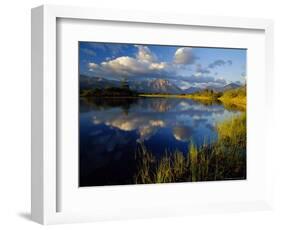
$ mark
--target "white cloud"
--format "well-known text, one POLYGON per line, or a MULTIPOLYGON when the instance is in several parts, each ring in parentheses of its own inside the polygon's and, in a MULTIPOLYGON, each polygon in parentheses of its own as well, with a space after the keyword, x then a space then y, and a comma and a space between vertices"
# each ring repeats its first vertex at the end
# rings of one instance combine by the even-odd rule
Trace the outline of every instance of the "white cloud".
POLYGON ((225 85, 227 83, 225 79, 222 77, 220 77, 214 80, 216 81, 214 82, 219 83, 225 85))
POLYGON ((193 53, 192 50, 192 48, 187 47, 183 47, 178 49, 177 49, 174 56, 174 63, 179 64, 193 64, 196 58, 193 53))
POLYGON ((88 63, 88 66, 90 70, 97 69, 99 66, 95 63, 88 63))
POLYGON ((101 63, 101 67, 105 69, 110 70, 115 73, 119 73, 122 74, 126 73, 126 75, 141 73, 145 72, 147 70, 148 66, 148 64, 140 61, 134 58, 126 56, 122 56, 110 61, 101 63))
POLYGON ((230 60, 225 60, 227 61, 219 59, 217 60, 213 61, 215 62, 210 63, 208 67, 212 69, 218 67, 223 66, 227 64, 230 66, 234 63, 230 60))
POLYGON ((149 67, 149 69, 154 70, 163 70, 167 68, 168 68, 168 64, 164 62, 159 62, 161 63, 151 63, 149 67))
POLYGON ((195 71, 194 76, 198 77, 202 76, 202 72, 196 72, 195 71))
POLYGON ((195 76, 197 73, 199 77, 200 76, 204 74, 209 74, 210 72, 208 68, 203 68, 201 64, 197 64, 196 67, 196 71, 195 76))
POLYGON ((153 54, 147 46, 140 45, 136 45, 134 46, 138 48, 138 51, 137 56, 136 56, 138 60, 146 62, 156 62, 157 60, 156 56, 153 54))
POLYGON ((99 64, 92 62, 88 64, 89 71, 91 71, 94 76, 104 76, 110 78, 115 78, 120 79, 125 77, 147 79, 152 78, 164 79, 168 80, 172 82, 175 80, 176 85, 181 88, 185 88, 196 83, 201 83, 226 84, 225 80, 208 76, 211 72, 208 67, 203 67, 199 63, 193 67, 195 67, 193 74, 187 75, 182 69, 187 67, 180 64, 193 63, 197 59, 192 53, 192 48, 182 47, 184 48, 178 48, 174 56, 174 63, 170 63, 157 61, 155 56, 147 46, 136 45, 138 51, 135 57, 125 56, 121 56, 110 60, 106 60, 99 64))
POLYGON ((165 72, 171 71, 171 69, 166 62, 157 62, 156 56, 150 51, 148 47, 140 45, 135 45, 138 49, 138 54, 137 52, 136 57, 122 56, 111 60, 107 60, 103 62, 99 65, 95 63, 88 63, 89 70, 93 72, 106 74, 112 77, 134 76, 138 76, 141 74, 146 74, 150 76, 160 75, 165 72))

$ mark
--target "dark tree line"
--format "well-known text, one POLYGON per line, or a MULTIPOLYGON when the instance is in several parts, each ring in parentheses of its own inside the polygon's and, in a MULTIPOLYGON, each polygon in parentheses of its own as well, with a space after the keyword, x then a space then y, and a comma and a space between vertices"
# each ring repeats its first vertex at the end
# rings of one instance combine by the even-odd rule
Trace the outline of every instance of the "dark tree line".
POLYGON ((138 95, 137 92, 134 91, 129 88, 129 86, 128 81, 124 80, 121 83, 120 87, 105 87, 101 89, 102 88, 94 88, 84 89, 80 90, 80 96, 85 97, 133 97, 138 95))

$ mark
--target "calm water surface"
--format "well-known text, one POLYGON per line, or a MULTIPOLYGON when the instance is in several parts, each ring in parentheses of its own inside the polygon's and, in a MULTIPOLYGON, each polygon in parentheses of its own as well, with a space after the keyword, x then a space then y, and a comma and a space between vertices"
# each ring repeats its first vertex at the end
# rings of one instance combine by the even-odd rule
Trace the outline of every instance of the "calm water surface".
POLYGON ((240 114, 239 110, 232 108, 227 108, 218 102, 213 102, 203 103, 189 99, 139 98, 134 99, 119 98, 115 99, 111 98, 96 98, 92 99, 80 99, 80 150, 79 161, 80 177, 80 186, 118 185, 127 184, 134 184, 133 178, 136 172, 136 166, 135 156, 137 149, 142 142, 156 157, 159 157, 167 152, 172 152, 177 149, 186 154, 191 141, 197 145, 216 140, 217 136, 215 125, 219 122, 236 115, 240 114))

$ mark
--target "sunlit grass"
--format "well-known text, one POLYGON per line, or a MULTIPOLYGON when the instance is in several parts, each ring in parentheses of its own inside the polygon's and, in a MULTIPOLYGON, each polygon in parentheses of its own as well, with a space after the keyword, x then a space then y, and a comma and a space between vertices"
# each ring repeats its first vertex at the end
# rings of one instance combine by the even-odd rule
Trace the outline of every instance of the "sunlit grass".
POLYGON ((179 178, 181 178, 185 176, 185 174, 187 166, 187 161, 182 152, 178 151, 175 151, 173 155, 173 173, 174 174, 176 179, 179 178))
POLYGON ((229 98, 222 98, 224 97, 217 99, 220 100, 226 107, 229 106, 235 105, 245 110, 246 108, 246 98, 244 97, 245 98, 241 97, 229 98))
POLYGON ((158 162, 157 167, 156 165, 155 176, 155 183, 165 183, 172 182, 174 178, 173 177, 173 170, 172 161, 168 155, 163 156, 158 162))
POLYGON ((246 113, 244 113, 238 117, 234 117, 226 121, 220 123, 216 126, 218 134, 218 140, 219 144, 226 144, 233 147, 234 145, 237 146, 237 145, 242 148, 245 148, 246 146, 246 113))
POLYGON ((143 184, 154 183, 160 183, 198 181, 223 180, 236 179, 246 179, 246 114, 244 113, 237 117, 233 117, 226 121, 217 124, 216 128, 218 133, 218 137, 217 141, 211 144, 204 144, 201 146, 197 146, 192 142, 190 142, 188 150, 185 154, 177 150, 171 153, 166 152, 162 158, 158 159, 143 146, 142 144, 137 155, 137 159, 139 163, 138 168, 138 172, 135 178, 135 182, 143 184))
POLYGON ((229 90, 224 92, 222 96, 218 98, 221 101, 225 104, 233 104, 246 108, 247 99, 246 95, 247 91, 246 90, 246 86, 235 89, 229 90))

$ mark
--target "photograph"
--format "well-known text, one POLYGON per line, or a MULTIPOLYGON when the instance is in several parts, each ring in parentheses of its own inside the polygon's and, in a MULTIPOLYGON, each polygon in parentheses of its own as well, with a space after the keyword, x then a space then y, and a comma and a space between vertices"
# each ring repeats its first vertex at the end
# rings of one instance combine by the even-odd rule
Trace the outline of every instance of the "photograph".
POLYGON ((78 125, 79 129, 79 157, 79 187, 148 184, 243 180, 247 180, 247 118, 246 114, 247 100, 247 49, 232 47, 208 47, 179 45, 114 43, 89 41, 78 41, 78 51, 79 113, 78 125))

